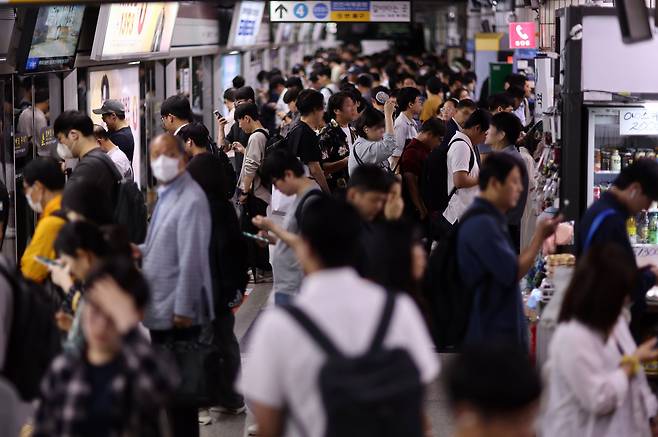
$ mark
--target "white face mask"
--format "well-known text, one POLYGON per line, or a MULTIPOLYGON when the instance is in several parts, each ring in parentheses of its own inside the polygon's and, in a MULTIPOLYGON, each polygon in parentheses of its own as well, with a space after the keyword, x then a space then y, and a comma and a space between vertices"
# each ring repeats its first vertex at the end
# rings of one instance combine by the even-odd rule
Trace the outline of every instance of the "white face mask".
POLYGON ((151 167, 154 176, 159 182, 163 183, 167 183, 174 179, 179 173, 179 166, 180 160, 176 158, 172 158, 164 155, 161 155, 156 159, 151 162, 151 167))
POLYGON ((65 160, 74 158, 70 150, 67 146, 60 142, 58 142, 57 147, 57 153, 61 158, 65 160))
POLYGON ((30 189, 28 193, 27 191, 25 194, 28 204, 33 211, 39 214, 43 212, 43 208, 40 202, 35 203, 32 199, 30 195, 30 193, 32 189, 30 189))

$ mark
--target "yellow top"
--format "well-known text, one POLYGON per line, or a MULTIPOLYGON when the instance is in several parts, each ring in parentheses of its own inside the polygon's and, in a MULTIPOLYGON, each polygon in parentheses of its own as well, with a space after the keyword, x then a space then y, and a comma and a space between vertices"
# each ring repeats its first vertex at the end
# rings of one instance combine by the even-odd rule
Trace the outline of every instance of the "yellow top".
POLYGON ((424 102, 422 110, 420 117, 421 122, 424 122, 438 115, 438 109, 441 105, 442 101, 441 97, 437 95, 433 95, 428 97, 428 99, 424 102))
POLYGON ((61 209, 61 205, 62 195, 57 195, 47 203, 41 216, 37 224, 34 234, 21 259, 21 271, 25 278, 41 283, 46 279, 49 273, 47 267, 36 261, 35 256, 42 256, 51 259, 56 258, 54 243, 60 230, 66 222, 64 219, 51 215, 55 212, 61 209))

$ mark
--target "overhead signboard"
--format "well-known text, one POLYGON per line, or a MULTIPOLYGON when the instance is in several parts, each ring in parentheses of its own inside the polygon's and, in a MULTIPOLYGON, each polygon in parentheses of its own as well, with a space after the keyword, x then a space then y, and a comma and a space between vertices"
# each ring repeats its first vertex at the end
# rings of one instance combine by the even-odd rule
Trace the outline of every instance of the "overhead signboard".
POLYGON ((511 49, 533 49, 537 48, 536 37, 536 26, 534 22, 513 22, 509 24, 509 40, 511 49))
POLYGON ((275 22, 411 22, 411 1, 270 1, 270 21, 275 22))
POLYGON ((251 46, 256 44, 261 26, 264 11, 265 3, 261 1, 241 1, 235 8, 228 44, 231 47, 244 47, 251 46))

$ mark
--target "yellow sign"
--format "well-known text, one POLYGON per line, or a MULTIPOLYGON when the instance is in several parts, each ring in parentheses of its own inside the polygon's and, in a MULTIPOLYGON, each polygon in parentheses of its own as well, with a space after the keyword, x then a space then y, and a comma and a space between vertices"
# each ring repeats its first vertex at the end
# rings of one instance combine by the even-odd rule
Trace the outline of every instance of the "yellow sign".
POLYGON ((331 21, 342 22, 366 22, 370 21, 370 12, 366 11, 331 11, 331 21))

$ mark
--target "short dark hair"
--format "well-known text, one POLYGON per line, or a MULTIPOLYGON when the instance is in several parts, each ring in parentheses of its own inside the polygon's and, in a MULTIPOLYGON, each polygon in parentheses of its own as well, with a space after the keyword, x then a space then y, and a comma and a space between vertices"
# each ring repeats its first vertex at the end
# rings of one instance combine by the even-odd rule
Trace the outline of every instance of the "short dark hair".
POLYGON ((421 127, 420 132, 426 132, 430 133, 433 137, 439 138, 445 136, 446 132, 446 127, 445 122, 435 117, 432 117, 423 123, 421 127))
POLYGON ((426 87, 429 92, 433 94, 439 94, 442 90, 442 84, 441 80, 437 77, 433 76, 428 79, 426 83, 426 87))
POLYGON ((181 95, 176 95, 168 98, 162 103, 160 112, 162 117, 169 115, 171 115, 185 121, 191 121, 193 118, 192 110, 191 109, 189 100, 185 96, 181 95))
POLYGON ((69 181, 65 186, 61 204, 64 211, 73 211, 80 214, 88 220, 98 225, 102 225, 111 224, 113 220, 113 212, 110 206, 111 202, 109 193, 99 192, 94 182, 88 179, 83 178, 79 180, 69 181))
POLYGON ((105 257, 110 253, 110 249, 99 227, 87 221, 68 222, 59 230, 54 245, 56 253, 60 256, 63 254, 74 257, 77 257, 77 249, 88 251, 99 257, 105 257))
POLYGON ((49 101, 50 97, 49 89, 45 88, 37 88, 35 91, 34 96, 34 100, 36 104, 41 103, 49 101))
POLYGON ((278 86, 283 86, 285 87, 286 80, 280 75, 276 75, 272 77, 271 77, 269 81, 269 88, 272 89, 276 88, 278 86))
POLYGON ((489 129, 491 117, 487 110, 480 109, 476 109, 466 121, 464 124, 464 129, 469 129, 475 127, 479 127, 483 133, 489 129))
POLYGON ((358 76, 356 83, 358 85, 367 88, 371 88, 373 84, 373 79, 371 75, 366 73, 358 76))
POLYGON ((228 88, 230 89, 226 89, 223 94, 223 99, 228 101, 230 102, 234 102, 236 101, 235 94, 235 88, 228 88))
POLYGON ((517 99, 522 100, 525 98, 525 92, 522 88, 515 86, 511 86, 505 91, 508 96, 513 99, 517 99))
POLYGON ((356 103, 355 96, 351 92, 345 91, 341 91, 334 94, 329 98, 327 106, 327 112, 331 118, 335 117, 335 111, 341 110, 347 99, 350 99, 356 103))
POLYGON ((512 99, 510 95, 505 93, 499 93, 491 95, 488 99, 487 102, 488 109, 492 112, 496 110, 500 107, 505 108, 509 107, 513 107, 513 103, 512 99))
POLYGON ((235 76, 232 80, 232 85, 234 89, 237 89, 245 86, 245 78, 239 75, 237 76, 235 76))
POLYGON ((235 95, 236 101, 239 100, 250 100, 254 103, 256 101, 255 96, 255 92, 253 88, 249 86, 244 86, 237 89, 236 90, 235 95))
POLYGON ((417 98, 421 96, 420 92, 417 88, 413 87, 404 87, 399 90, 397 94, 397 104, 401 111, 406 111, 409 107, 409 105, 413 104, 417 98))
POLYGON ((364 138, 367 138, 367 135, 365 131, 366 126, 370 128, 375 127, 383 126, 385 122, 384 114, 374 108, 367 106, 363 111, 359 117, 354 123, 354 127, 358 135, 364 138))
POLYGON ((522 89, 524 88, 526 80, 527 81, 528 80, 526 76, 522 74, 513 74, 515 73, 508 75, 505 80, 510 86, 511 87, 518 87, 522 89))
POLYGON ((348 184, 348 188, 353 188, 359 191, 366 192, 371 192, 388 193, 392 184, 391 180, 392 176, 379 166, 375 164, 364 164, 357 167, 351 175, 348 184))
POLYGON ((285 87, 289 89, 290 88, 297 87, 295 88, 303 89, 304 88, 303 83, 300 77, 296 76, 290 76, 285 82, 285 87))
MULTIPOLYGON (((456 104, 456 109, 458 110, 466 108, 473 110, 477 110, 477 105, 473 100, 469 99, 461 99, 463 100, 459 100, 456 104)), ((455 99, 453 98, 453 100, 457 100, 455 99)))
POLYGON ((283 99, 283 103, 288 104, 293 101, 296 101, 298 97, 301 90, 301 88, 293 87, 289 88, 288 88, 284 94, 283 99))
POLYGON ((300 233, 303 239, 307 241, 312 251, 321 261, 324 267, 331 268, 353 266, 357 260, 359 245, 359 237, 361 230, 360 220, 357 213, 349 204, 327 196, 313 201, 313 207, 306 210, 300 223, 300 233), (340 226, 335 225, 340 222, 340 226))
POLYGON ((55 121, 53 127, 55 135, 62 134, 66 135, 73 129, 80 131, 84 137, 88 137, 93 135, 93 122, 89 116, 83 112, 75 110, 69 110, 60 114, 55 121))
POLYGON ((274 178, 279 179, 284 178, 285 171, 289 170, 292 171, 295 176, 300 177, 304 176, 304 166, 296 156, 290 150, 279 149, 270 154, 265 160, 263 168, 263 172, 270 180, 274 178))
POLYGON ((486 418, 519 412, 538 401, 541 395, 542 387, 540 376, 529 360, 527 354, 515 346, 496 343, 485 343, 466 347, 447 364, 445 374, 445 386, 449 401, 453 409, 465 404, 471 406, 486 418))
POLYGON ((206 149, 210 149, 210 135, 208 129, 201 123, 195 122, 186 125, 181 128, 179 132, 180 135, 185 142, 191 139, 195 144, 198 147, 206 149))
POLYGON ((637 269, 634 263, 630 262, 623 248, 613 242, 601 245, 596 245, 587 250, 579 260, 572 279, 563 300, 559 319, 560 323, 575 319, 606 336, 617 321, 625 301, 630 291, 635 289, 637 284, 637 269))
POLYGON ((150 293, 148 284, 146 280, 130 259, 120 256, 115 256, 101 262, 98 266, 91 271, 86 280, 85 289, 90 289, 98 282, 104 279, 109 278, 113 279, 122 291, 129 295, 133 298, 136 307, 139 311, 144 308, 149 300, 150 293))
POLYGON ((658 161, 648 158, 644 158, 635 161, 630 165, 622 169, 620 174, 613 183, 613 185, 623 190, 635 182, 639 183, 644 194, 654 200, 658 200, 658 161))
POLYGON ((489 185, 490 181, 494 179, 502 183, 504 183, 512 170, 516 167, 521 171, 520 165, 516 158, 510 154, 503 152, 494 152, 489 154, 486 160, 483 164, 479 174, 479 187, 481 191, 485 191, 489 185))
POLYGON ((508 143, 513 145, 517 142, 523 127, 518 117, 512 113, 506 112, 500 112, 492 117, 490 124, 500 131, 504 132, 508 143))
POLYGON ((126 117, 125 112, 116 112, 115 114, 119 120, 125 120, 126 117))
POLYGON ((109 138, 109 134, 107 130, 102 126, 97 124, 94 124, 94 135, 96 139, 103 140, 108 140, 109 138))
POLYGON ((32 160, 27 164, 23 171, 23 178, 27 185, 31 186, 38 181, 51 191, 58 191, 64 188, 66 181, 65 176, 58 162, 51 158, 42 157, 32 160))
POLYGON ((235 120, 239 120, 244 118, 247 116, 251 117, 254 121, 258 121, 260 118, 258 107, 255 103, 244 103, 236 107, 234 115, 235 120))
POLYGON ((315 90, 311 89, 305 89, 299 93, 296 104, 299 112, 303 117, 319 110, 324 109, 324 96, 319 92, 315 90))
POLYGON ((319 76, 324 76, 331 77, 332 73, 331 69, 329 66, 323 65, 322 66, 316 69, 315 72, 319 78, 319 76))

